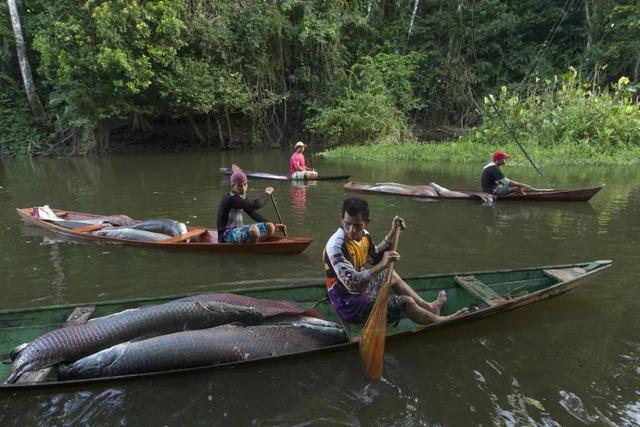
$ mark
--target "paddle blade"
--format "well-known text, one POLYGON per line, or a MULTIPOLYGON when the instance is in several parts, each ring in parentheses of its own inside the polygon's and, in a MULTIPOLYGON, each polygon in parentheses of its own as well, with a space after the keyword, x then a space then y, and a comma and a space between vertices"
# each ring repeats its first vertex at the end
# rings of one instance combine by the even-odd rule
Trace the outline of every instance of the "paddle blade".
POLYGON ((89 224, 89 225, 77 227, 73 228, 73 231, 78 232, 90 232, 99 230, 103 228, 104 224, 89 224))
POLYGON ((366 376, 372 380, 379 380, 383 374, 385 339, 386 337, 387 315, 387 306, 389 286, 384 286, 380 293, 368 318, 362 333, 360 343, 360 351, 364 366, 366 376))

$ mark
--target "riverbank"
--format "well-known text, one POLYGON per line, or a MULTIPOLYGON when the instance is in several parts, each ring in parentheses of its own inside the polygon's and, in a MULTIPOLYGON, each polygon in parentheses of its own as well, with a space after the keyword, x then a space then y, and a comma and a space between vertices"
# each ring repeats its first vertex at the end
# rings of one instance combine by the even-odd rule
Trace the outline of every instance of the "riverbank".
MULTIPOLYGON (((440 161, 464 163, 490 160, 492 153, 499 150, 508 152, 512 157, 510 163, 514 165, 532 166, 516 143, 511 143, 496 145, 475 144, 467 141, 447 141, 445 142, 419 142, 393 145, 389 144, 358 145, 342 146, 330 149, 318 154, 327 158, 344 158, 380 161, 391 160, 411 160, 416 162, 429 161, 440 161)), ((524 148, 537 166, 552 165, 633 165, 640 163, 640 147, 624 147, 605 149, 586 144, 560 145, 550 147, 525 144, 524 148)))

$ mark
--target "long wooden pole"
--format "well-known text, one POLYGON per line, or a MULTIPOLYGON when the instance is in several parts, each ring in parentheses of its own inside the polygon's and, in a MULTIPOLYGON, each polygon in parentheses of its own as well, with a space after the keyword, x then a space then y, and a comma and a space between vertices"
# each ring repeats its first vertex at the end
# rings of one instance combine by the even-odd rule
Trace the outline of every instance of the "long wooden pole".
MULTIPOLYGON (((379 292, 371 312, 365 324, 360 341, 360 351, 364 366, 366 376, 372 380, 378 380, 382 377, 383 368, 385 343, 387 320, 387 305, 391 280, 394 273, 394 267, 395 261, 391 261, 388 266, 386 280, 379 292)), ((400 232, 400 228, 396 226, 395 233, 391 249, 397 250, 400 232)))
POLYGON ((524 148, 520 143, 515 135, 515 133, 509 126, 497 107, 491 95, 489 95, 488 98, 492 106, 505 127, 512 138, 516 143, 537 172, 543 177, 543 174, 533 161, 524 148))
MULTIPOLYGON (((270 197, 275 209, 278 219, 279 223, 284 225, 284 223, 280 213, 274 197, 273 194, 270 194, 270 197)), ((289 237, 285 228, 283 228, 283 233, 285 237, 289 237)))

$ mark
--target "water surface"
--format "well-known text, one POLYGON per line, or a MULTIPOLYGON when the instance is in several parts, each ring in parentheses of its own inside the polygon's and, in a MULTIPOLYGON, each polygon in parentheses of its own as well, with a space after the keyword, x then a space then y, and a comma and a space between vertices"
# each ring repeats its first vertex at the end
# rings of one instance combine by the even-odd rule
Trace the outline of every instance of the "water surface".
MULTIPOLYGON (((364 379, 356 350, 245 368, 52 392, 22 393, 0 400, 0 421, 3 425, 38 424, 220 425, 225 424, 280 425, 466 425, 470 424, 533 425, 640 425, 640 320, 636 300, 640 287, 640 201, 640 176, 635 167, 548 167, 542 179, 531 168, 506 167, 506 175, 539 187, 568 188, 608 184, 590 203, 562 203, 502 202, 491 208, 471 201, 428 202, 398 197, 368 196, 372 213, 371 233, 379 240, 387 232, 393 215, 402 214, 409 227, 400 239, 398 271, 405 276, 429 273, 512 268, 612 258, 614 265, 592 283, 560 297, 493 318, 420 337, 407 339, 388 345, 384 380, 373 384, 364 379)), ((341 200, 347 195, 339 182, 319 182, 308 185, 250 180, 250 197, 270 185, 291 235, 311 235, 315 240, 303 254, 291 256, 180 252, 60 241, 56 236, 22 224, 14 208, 46 204, 63 209, 104 214, 126 214, 137 219, 169 217, 197 225, 215 225, 217 203, 228 187, 218 168, 236 162, 247 169, 286 173, 288 153, 276 151, 134 154, 68 159, 4 160, 0 165, 0 309, 106 300, 279 284, 321 277, 321 256, 324 243, 337 227, 341 200)), ((423 184, 433 181, 447 187, 476 187, 482 164, 416 164, 410 161, 374 162, 312 158, 313 166, 327 174, 351 174, 354 181, 423 184)), ((261 213, 275 220, 272 206, 266 206, 261 213)))

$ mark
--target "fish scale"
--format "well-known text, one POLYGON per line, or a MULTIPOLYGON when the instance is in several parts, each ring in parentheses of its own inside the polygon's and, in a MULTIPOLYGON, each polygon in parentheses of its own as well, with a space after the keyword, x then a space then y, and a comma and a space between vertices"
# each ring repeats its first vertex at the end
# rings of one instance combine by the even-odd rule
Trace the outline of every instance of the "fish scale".
POLYGON ((195 299, 199 299, 205 301, 215 301, 235 305, 255 308, 265 318, 283 315, 304 315, 318 318, 322 318, 322 315, 312 309, 308 309, 296 302, 267 299, 262 299, 231 293, 214 293, 210 294, 203 294, 192 297, 182 298, 178 301, 189 301, 195 299))
POLYGON ((51 331, 37 338, 24 348, 12 365, 11 372, 5 383, 14 383, 23 373, 44 368, 60 362, 70 362, 119 343, 140 337, 155 334, 165 334, 186 329, 202 329, 233 322, 240 322, 251 325, 260 323, 262 317, 258 311, 250 307, 242 307, 211 300, 200 300, 194 297, 190 301, 181 300, 122 313, 118 315, 95 319, 85 324, 65 327, 51 331))
POLYGON ((58 370, 58 380, 102 377, 164 371, 256 359, 312 350, 323 347, 347 342, 348 338, 344 330, 334 323, 312 319, 303 318, 287 322, 247 327, 235 324, 219 326, 207 329, 174 333, 147 339, 119 344, 79 360, 69 365, 61 365, 58 370))

